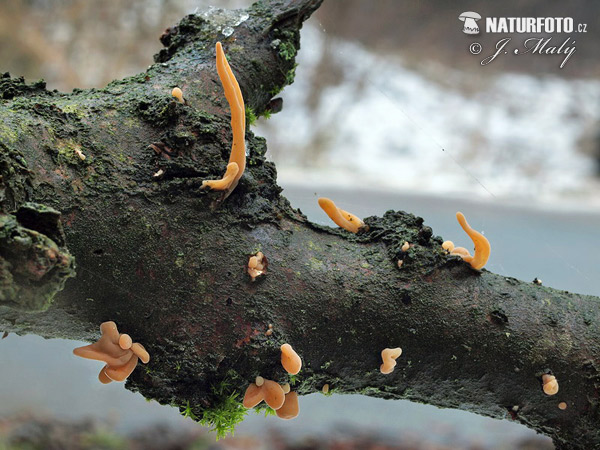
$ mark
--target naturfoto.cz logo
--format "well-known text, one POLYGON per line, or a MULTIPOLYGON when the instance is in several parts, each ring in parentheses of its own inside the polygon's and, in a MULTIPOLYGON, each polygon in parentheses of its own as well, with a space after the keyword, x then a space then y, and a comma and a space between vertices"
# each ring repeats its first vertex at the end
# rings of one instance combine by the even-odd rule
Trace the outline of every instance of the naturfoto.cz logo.
MULTIPOLYGON (((576 23, 572 17, 486 17, 485 22, 485 32, 489 34, 499 33, 506 34, 541 34, 564 33, 587 33, 587 23, 576 23)), ((551 55, 559 55, 564 56, 559 66, 561 70, 576 51, 576 41, 571 35, 565 38, 553 36, 546 37, 528 37, 515 47, 508 46, 514 38, 505 37, 497 41, 494 52, 480 61, 480 65, 487 65, 500 56, 509 54, 520 55, 528 54, 551 55)), ((475 12, 464 12, 457 18, 463 22, 463 33, 470 35, 480 34, 480 29, 477 21, 481 20, 481 15, 475 12)), ((477 42, 472 42, 469 47, 469 51, 475 55, 479 55, 483 50, 483 46, 477 42)))

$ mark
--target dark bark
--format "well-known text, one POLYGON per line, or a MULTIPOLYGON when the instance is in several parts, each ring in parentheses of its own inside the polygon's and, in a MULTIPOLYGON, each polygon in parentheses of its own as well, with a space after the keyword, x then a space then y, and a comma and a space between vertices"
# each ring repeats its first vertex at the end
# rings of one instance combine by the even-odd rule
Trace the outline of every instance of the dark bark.
POLYGON ((365 219, 370 229, 357 235, 311 224, 280 195, 274 164, 265 160, 265 141, 248 133, 248 167, 235 192, 222 204, 219 194, 200 190, 201 181, 223 175, 230 147, 229 111, 214 67, 214 43, 221 39, 247 103, 256 115, 266 112, 275 93, 292 80, 301 23, 320 5, 320 0, 257 2, 229 39, 220 34, 215 17, 189 16, 161 37, 166 47, 147 72, 102 88, 63 94, 7 77, 0 82, 0 147, 0 199, 3 213, 0 231, 0 329, 10 331, 85 340, 96 339, 101 321, 112 320, 150 351, 152 359, 146 368, 138 367, 126 385, 149 398, 177 406, 198 417, 233 422, 240 409, 230 395, 242 393, 257 374, 283 383, 289 379, 279 364, 279 345, 290 342, 305 362, 293 388, 303 395, 320 389, 327 382, 336 393, 357 393, 386 398, 401 398, 515 420, 552 437, 559 448, 592 448, 600 444, 598 408, 599 298, 567 293, 470 268, 457 257, 446 256, 432 230, 411 214, 396 211, 365 219), (250 255, 260 249, 269 258, 268 274, 252 283, 244 268, 250 255), (381 349, 398 346, 404 350, 392 375, 379 373, 381 349), (551 371, 561 385, 556 397, 543 394, 540 376, 551 371), (169 97, 172 86, 181 86, 188 105, 178 104, 169 97), (415 245, 405 253, 400 249, 405 240, 415 245), (565 412, 556 407, 561 400, 569 403, 565 412), (45 308, 53 297, 53 304, 44 312, 24 311, 45 308), (275 328, 271 336, 264 335, 269 323, 275 328), (61 211, 64 236, 55 211, 61 211))

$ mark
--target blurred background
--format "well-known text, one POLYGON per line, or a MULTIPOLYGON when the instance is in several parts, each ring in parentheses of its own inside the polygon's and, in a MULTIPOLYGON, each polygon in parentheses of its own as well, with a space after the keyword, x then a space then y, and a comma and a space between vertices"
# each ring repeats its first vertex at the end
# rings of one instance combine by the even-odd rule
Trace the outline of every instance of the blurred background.
MULTIPOLYGON (((328 218, 316 207, 316 196, 330 196, 338 205, 360 216, 381 215, 388 209, 402 209, 422 216, 437 234, 469 246, 453 215, 458 209, 493 242, 488 270, 529 281, 538 276, 546 286, 600 296, 598 273, 600 262, 600 61, 597 57, 600 37, 600 3, 592 1, 509 0, 504 2, 423 0, 327 0, 303 29, 295 83, 282 92, 284 111, 257 122, 252 131, 267 138, 269 157, 276 162, 284 194, 312 220, 329 225, 328 218), (575 23, 587 23, 587 33, 538 35, 496 34, 465 35, 458 17, 464 11, 476 11, 484 17, 572 17, 575 23), (512 36, 511 49, 521 47, 525 37, 550 37, 557 47, 568 37, 575 41, 576 52, 560 70, 564 55, 502 55, 484 67, 479 61, 494 53, 497 40, 512 36), (469 45, 480 42, 482 54, 471 55, 469 45)), ((81 343, 10 335, 0 341, 0 448, 196 448, 467 449, 551 449, 551 441, 507 419, 502 421, 424 405, 351 396, 313 394, 302 398, 300 417, 288 422, 251 413, 233 437, 215 443, 214 436, 172 408, 149 402, 118 384, 99 385, 95 363, 74 358, 70 351, 81 343)), ((1 0, 0 5, 0 70, 33 81, 43 77, 50 88, 68 92, 74 88, 102 87, 111 80, 144 71, 161 46, 157 37, 184 16, 210 7, 245 8, 251 1, 129 0, 1 0)))

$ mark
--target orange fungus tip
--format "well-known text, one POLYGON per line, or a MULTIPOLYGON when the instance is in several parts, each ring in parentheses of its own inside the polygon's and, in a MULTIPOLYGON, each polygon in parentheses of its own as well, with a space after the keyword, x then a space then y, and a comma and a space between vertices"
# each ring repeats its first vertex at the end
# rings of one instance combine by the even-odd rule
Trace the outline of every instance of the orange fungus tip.
POLYGON ((442 248, 447 251, 450 252, 455 248, 454 244, 452 241, 446 240, 448 241, 444 241, 442 245, 442 248))
POLYGON ((558 404, 558 408, 562 410, 568 409, 567 408, 567 403, 565 402, 561 402, 558 404))
POLYGON ((276 410, 276 413, 279 418, 288 420, 297 417, 299 412, 298 395, 296 392, 290 392, 285 395, 284 403, 280 408, 276 410))
POLYGON ((329 384, 324 384, 322 388, 323 395, 324 394, 328 394, 330 388, 329 384))
POLYGON ((283 367, 289 374, 294 375, 300 371, 302 364, 301 358, 299 356, 293 349, 290 344, 285 343, 281 347, 281 363, 283 367))
POLYGON ((255 383, 251 383, 246 390, 242 403, 245 408, 252 408, 260 403, 264 398, 264 394, 261 386, 257 386, 255 383))
POLYGON ((544 374, 542 377, 543 390, 546 395, 554 395, 558 392, 559 388, 558 381, 557 381, 555 376, 547 374, 544 374))
POLYGON ((180 103, 184 104, 185 102, 184 97, 183 99, 183 94, 182 90, 178 87, 174 87, 171 93, 172 97, 176 98, 180 103))
POLYGON ((133 343, 131 337, 127 334, 122 334, 119 339, 119 346, 123 349, 130 349, 133 343))
POLYGON ((384 349, 381 353, 382 363, 380 367, 381 374, 387 374, 392 373, 396 365, 396 360, 402 353, 402 349, 398 347, 399 348, 388 348, 384 349))
POLYGON ((356 216, 337 207, 333 201, 327 198, 322 197, 318 199, 319 205, 328 216, 340 227, 352 233, 357 233, 360 228, 364 227, 364 222, 356 216))
POLYGON ((267 271, 268 263, 267 259, 263 253, 259 251, 254 255, 249 258, 247 265, 247 273, 251 276, 251 281, 255 281, 260 275, 265 275, 267 271))
POLYGON ((285 395, 283 390, 281 386, 277 383, 271 380, 266 380, 261 388, 264 393, 264 399, 268 406, 275 410, 281 408, 284 403, 285 399, 285 395))

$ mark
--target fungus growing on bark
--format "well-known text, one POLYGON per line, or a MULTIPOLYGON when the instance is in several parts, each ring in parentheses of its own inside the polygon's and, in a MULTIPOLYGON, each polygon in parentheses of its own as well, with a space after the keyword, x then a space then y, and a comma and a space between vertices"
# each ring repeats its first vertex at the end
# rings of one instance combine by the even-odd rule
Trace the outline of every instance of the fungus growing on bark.
POLYGON ((119 346, 123 349, 129 349, 131 348, 133 343, 131 337, 127 334, 121 334, 119 340, 119 346))
POLYGON ((246 390, 242 404, 246 408, 252 408, 260 403, 264 398, 264 394, 262 390, 262 385, 258 387, 255 383, 251 383, 246 390))
POLYGON ((277 383, 273 381, 264 379, 263 385, 258 386, 254 383, 251 383, 246 390, 242 404, 246 408, 251 408, 257 405, 264 400, 268 406, 275 410, 280 409, 285 400, 285 395, 281 386, 277 383))
POLYGON ((470 227, 466 221, 465 217, 461 212, 457 212, 456 216, 459 223, 463 229, 473 241, 475 250, 473 256, 471 256, 468 250, 462 247, 454 247, 453 241, 446 241, 442 244, 442 248, 454 255, 459 255, 464 261, 469 263, 473 268, 478 270, 484 267, 489 258, 491 249, 489 241, 480 233, 470 227))
POLYGON ((565 402, 561 402, 558 404, 558 408, 562 410, 568 409, 567 408, 567 403, 565 402))
POLYGON ((178 100, 181 104, 185 104, 185 101, 183 97, 183 93, 181 89, 178 87, 174 87, 176 88, 173 88, 171 95, 178 100))
POLYGON ((302 364, 301 358, 299 356, 293 349, 290 344, 285 343, 281 347, 281 363, 283 367, 289 374, 294 375, 300 371, 302 364))
POLYGON ((401 248, 402 251, 405 252, 409 250, 410 248, 410 244, 406 241, 405 241, 401 248))
POLYGON ((79 158, 83 161, 87 158, 86 157, 83 153, 80 148, 75 148, 74 151, 79 158))
MULTIPOLYGON (((268 263, 267 259, 263 253, 259 251, 254 255, 250 257, 247 266, 247 271, 251 278, 251 281, 255 281, 257 277, 266 274, 268 263)), ((270 329, 273 327, 271 325, 270 329)))
POLYGON ((279 418, 288 420, 297 417, 299 412, 298 395, 296 392, 290 392, 285 395, 284 403, 280 408, 276 410, 276 413, 279 418))
POLYGON ((291 387, 289 383, 286 383, 282 385, 281 386, 285 394, 289 393, 291 389, 291 387))
POLYGON ((76 348, 73 351, 74 354, 84 358, 97 360, 105 362, 107 364, 100 370, 99 379, 104 385, 113 381, 123 381, 130 375, 135 368, 139 358, 143 363, 147 363, 150 358, 148 353, 140 343, 133 343, 131 337, 126 334, 119 334, 116 324, 112 320, 101 324, 101 337, 97 342, 89 345, 76 348))
POLYGON ((216 190, 221 190, 226 191, 225 198, 235 189, 245 169, 246 163, 245 140, 245 131, 246 123, 244 102, 239 85, 228 63, 220 42, 217 42, 216 49, 217 71, 225 92, 225 96, 229 104, 231 111, 231 124, 233 135, 233 142, 229 162, 226 173, 222 180, 204 180, 201 187, 207 187, 216 190), (233 165, 233 164, 237 165, 237 172, 233 165))
POLYGON ((259 387, 263 385, 265 380, 264 379, 262 376, 257 376, 255 380, 255 384, 259 387))
POLYGON ((557 381, 555 376, 547 374, 542 375, 542 381, 543 389, 544 393, 548 395, 554 395, 558 392, 559 388, 558 381, 557 381))
POLYGON ((357 233, 359 229, 364 226, 364 222, 356 216, 337 207, 333 201, 323 197, 318 199, 319 205, 334 222, 337 225, 353 233, 357 233))
POLYGON ((451 252, 455 247, 454 248, 454 243, 451 241, 447 240, 442 243, 442 248, 448 252, 451 252))
POLYGON ((329 392, 329 384, 324 384, 322 388, 322 393, 324 394, 328 394, 329 392))
POLYGON ((399 348, 387 348, 381 351, 381 355, 383 363, 380 367, 381 374, 387 374, 392 373, 396 364, 396 359, 402 354, 402 349, 398 347, 399 348))

